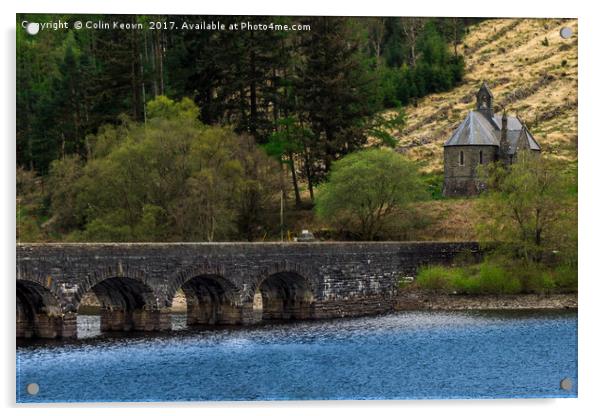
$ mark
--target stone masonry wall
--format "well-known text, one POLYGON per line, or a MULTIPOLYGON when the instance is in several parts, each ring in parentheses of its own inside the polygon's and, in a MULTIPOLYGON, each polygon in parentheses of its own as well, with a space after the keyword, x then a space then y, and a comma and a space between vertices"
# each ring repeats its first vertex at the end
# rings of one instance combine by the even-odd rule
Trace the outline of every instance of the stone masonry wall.
MULTIPOLYGON (((234 305, 240 308, 242 324, 252 322, 254 293, 264 280, 277 273, 291 273, 305 280, 313 295, 312 318, 365 315, 384 312, 392 309, 400 277, 415 276, 417 268, 423 264, 450 263, 457 254, 479 254, 478 244, 471 242, 459 243, 429 242, 329 242, 325 243, 190 243, 18 244, 17 249, 17 278, 33 282, 44 287, 59 300, 63 313, 75 313, 84 294, 106 279, 119 278, 139 282, 150 289, 147 298, 153 300, 144 307, 149 311, 148 322, 164 322, 165 318, 150 318, 155 313, 161 317, 168 311, 177 290, 190 279, 202 275, 218 276, 226 282, 234 305)), ((162 323, 148 326, 152 329, 162 328, 162 323)))
POLYGON ((497 147, 493 146, 474 146, 446 146, 444 149, 444 173, 445 173, 443 194, 446 196, 462 196, 477 195, 479 187, 478 174, 477 170, 481 163, 481 157, 480 152, 482 152, 482 162, 485 164, 496 160, 497 151, 497 147), (464 152, 464 165, 460 164, 460 152, 464 152))

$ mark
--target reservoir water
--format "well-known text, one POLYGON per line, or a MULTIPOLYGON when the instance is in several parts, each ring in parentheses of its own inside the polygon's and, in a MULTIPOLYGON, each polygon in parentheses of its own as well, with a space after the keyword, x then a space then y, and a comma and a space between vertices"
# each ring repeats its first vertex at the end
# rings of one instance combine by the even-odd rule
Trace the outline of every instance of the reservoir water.
POLYGON ((158 335, 139 334, 96 336, 96 321, 81 317, 78 323, 80 335, 87 338, 71 341, 19 341, 17 347, 17 402, 177 401, 260 400, 510 398, 577 397, 577 313, 562 311, 470 312, 406 312, 366 318, 287 323, 248 328, 185 329, 158 335), (30 382, 39 384, 38 395, 29 395, 25 389, 30 382), (560 389, 560 381, 565 378, 573 380, 569 390, 560 389))

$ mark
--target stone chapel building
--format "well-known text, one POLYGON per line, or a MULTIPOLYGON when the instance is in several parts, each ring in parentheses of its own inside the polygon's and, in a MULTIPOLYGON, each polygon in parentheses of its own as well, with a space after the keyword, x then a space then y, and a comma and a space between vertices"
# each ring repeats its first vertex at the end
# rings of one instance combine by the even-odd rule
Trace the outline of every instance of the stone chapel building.
POLYGON ((500 115, 493 112, 493 94, 484 81, 476 96, 476 110, 471 110, 465 119, 444 144, 444 177, 443 196, 465 196, 474 195, 480 192, 484 186, 478 177, 477 169, 479 165, 498 160, 506 164, 512 164, 520 152, 528 150, 539 154, 541 150, 540 146, 523 123, 518 117, 507 116, 505 112, 500 115))

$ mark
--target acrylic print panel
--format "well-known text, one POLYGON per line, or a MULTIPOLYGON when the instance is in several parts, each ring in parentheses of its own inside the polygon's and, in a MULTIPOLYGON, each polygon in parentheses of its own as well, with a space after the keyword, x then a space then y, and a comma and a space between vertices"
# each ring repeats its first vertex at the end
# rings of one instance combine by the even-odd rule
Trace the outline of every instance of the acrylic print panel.
POLYGON ((55 402, 509 398, 577 397, 577 21, 573 19, 507 19, 485 18, 83 15, 17 14, 17 142, 16 399, 18 403, 55 402))

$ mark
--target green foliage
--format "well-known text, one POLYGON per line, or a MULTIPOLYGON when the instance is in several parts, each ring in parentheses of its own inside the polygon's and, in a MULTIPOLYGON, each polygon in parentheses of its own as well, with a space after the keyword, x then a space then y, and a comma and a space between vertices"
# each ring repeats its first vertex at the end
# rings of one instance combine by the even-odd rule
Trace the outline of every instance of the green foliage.
POLYGON ((479 292, 483 294, 515 294, 521 292, 521 282, 517 277, 507 274, 503 268, 497 265, 486 262, 480 266, 479 275, 479 292))
POLYGON ((391 111, 378 113, 373 116, 370 121, 365 124, 368 135, 379 140, 381 145, 390 147, 394 147, 397 143, 397 139, 394 134, 404 128, 406 116, 403 109, 401 107, 391 111))
POLYGON ((76 156, 53 162, 50 175, 52 210, 54 216, 53 227, 63 232, 73 231, 71 238, 89 241, 210 241, 237 238, 253 239, 263 232, 266 222, 264 215, 273 196, 282 186, 277 165, 248 137, 238 136, 229 129, 203 126, 195 117, 198 111, 190 100, 174 101, 163 97, 149 103, 149 112, 146 124, 128 122, 122 129, 104 128, 97 137, 91 137, 93 158, 84 165, 76 156))
POLYGON ((334 164, 327 182, 320 186, 316 201, 316 213, 323 220, 354 233, 359 239, 373 240, 381 236, 388 226, 395 225, 395 220, 404 216, 404 211, 409 203, 423 198, 425 193, 418 172, 418 166, 404 156, 387 149, 368 149, 348 155, 334 164))
POLYGON ((433 200, 438 200, 443 198, 442 191, 443 187, 444 175, 441 173, 431 173, 423 175, 423 179, 427 188, 428 192, 433 200))
MULTIPOLYGON (((311 25, 308 31, 197 32, 183 31, 46 31, 43 36, 31 36, 17 30, 17 165, 40 175, 38 189, 44 189, 34 203, 26 203, 20 193, 20 236, 28 226, 30 238, 48 239, 70 234, 71 239, 155 240, 162 239, 264 238, 273 222, 267 208, 279 189, 286 189, 277 165, 269 161, 255 143, 288 168, 297 207, 301 207, 302 190, 306 187, 313 202, 315 185, 325 180, 334 162, 366 146, 370 137, 387 146, 396 146, 394 134, 405 125, 405 113, 401 107, 430 92, 449 88, 462 78, 463 58, 448 51, 448 44, 457 45, 471 19, 274 17, 274 23, 311 25), (225 137, 222 147, 209 137, 225 137), (201 142, 210 150, 201 152, 201 142)), ((380 238, 395 229, 405 228, 409 217, 400 212, 398 222, 387 220, 371 238, 380 238)), ((19 14, 16 22, 69 20, 70 16, 19 14)), ((111 17, 113 21, 130 23, 166 20, 159 16, 124 15, 111 17)), ((239 16, 218 16, 225 25, 239 21, 239 16)), ((245 20, 264 23, 262 16, 247 16, 245 20)), ((187 16, 169 16, 179 25, 187 16)), ((82 20, 97 20, 99 16, 77 16, 82 20)))
POLYGON ((46 234, 42 226, 46 218, 46 211, 45 202, 46 196, 43 191, 41 184, 41 178, 38 177, 35 172, 18 167, 16 174, 17 208, 16 206, 16 235, 17 241, 26 242, 41 241, 46 239, 46 234))
POLYGON ((193 121, 198 117, 199 109, 192 100, 186 97, 177 102, 165 96, 158 96, 147 104, 147 117, 150 119, 160 119, 171 120, 175 119, 180 120, 188 120, 193 121))
POLYGON ((427 266, 419 269, 416 279, 416 283, 419 288, 429 293, 439 293, 441 294, 450 292, 452 288, 451 280, 454 274, 453 270, 442 266, 427 266))
POLYGON ((556 287, 560 290, 564 292, 577 292, 578 288, 578 274, 577 270, 576 265, 568 265, 566 264, 559 267, 555 270, 554 279, 556 287))
POLYGON ((373 125, 372 118, 382 107, 376 94, 376 79, 370 72, 369 64, 362 56, 360 47, 361 41, 360 32, 355 30, 355 22, 341 17, 317 17, 311 20, 312 29, 303 40, 300 51, 306 61, 300 72, 295 87, 299 110, 306 115, 312 135, 312 139, 309 145, 311 159, 318 163, 312 163, 313 173, 316 183, 324 179, 333 162, 346 154, 362 148, 366 144, 368 131, 373 125))
POLYGON ((292 117, 285 117, 276 122, 277 130, 271 134, 268 141, 264 146, 267 154, 278 159, 280 163, 290 163, 286 156, 298 154, 302 151, 304 141, 312 134, 308 129, 303 129, 297 121, 292 117))
POLYGON ((575 176, 562 171, 558 164, 537 155, 524 153, 519 155, 519 159, 508 168, 498 164, 488 164, 482 169, 486 178, 488 190, 479 199, 480 211, 489 213, 489 220, 480 225, 479 232, 483 244, 494 243, 495 248, 510 258, 520 258, 527 263, 545 261, 556 251, 563 257, 563 261, 574 262, 576 258, 577 243, 576 226, 576 193, 573 192, 575 176))
POLYGON ((311 131, 302 127, 301 122, 291 116, 279 119, 276 125, 277 130, 271 134, 267 143, 263 146, 267 154, 275 158, 282 164, 287 165, 290 171, 292 183, 295 194, 295 203, 298 208, 301 204, 301 199, 295 162, 304 152, 306 145, 311 138, 311 131))
POLYGON ((76 155, 72 155, 61 159, 53 161, 50 167, 49 178, 48 182, 51 205, 53 209, 53 227, 56 231, 63 232, 79 227, 83 220, 78 210, 77 201, 79 190, 76 184, 79 179, 83 174, 83 164, 80 158, 76 155))
POLYGON ((398 90, 401 80, 401 73, 400 69, 383 66, 378 69, 376 73, 379 81, 378 88, 379 99, 381 100, 384 108, 396 108, 401 106, 402 102, 398 94, 398 90))
POLYGON ((507 262, 498 256, 496 259, 489 259, 479 264, 458 267, 430 266, 420 268, 416 278, 416 286, 423 291, 434 294, 483 295, 510 295, 522 293, 526 294, 533 293, 542 294, 575 292, 577 288, 576 270, 563 266, 555 269, 534 265, 530 267, 521 267, 520 263, 507 262))
POLYGON ((420 289, 433 294, 466 294, 470 295, 479 294, 483 294, 482 281, 481 277, 476 271, 473 267, 454 267, 438 266, 437 265, 423 267, 419 269, 416 279, 416 284, 420 289))
POLYGON ((40 224, 35 215, 31 213, 26 209, 21 208, 17 212, 17 231, 16 236, 18 242, 35 242, 44 241, 46 238, 45 234, 42 229, 40 224))
POLYGON ((462 268, 458 267, 430 266, 419 269, 416 281, 417 286, 421 289, 431 293, 444 294, 494 295, 511 294, 515 294, 521 292, 521 284, 518 278, 508 275, 502 267, 486 262, 481 264, 478 268, 472 267, 466 267, 462 268))
MULTIPOLYGON (((386 119, 376 115, 384 108, 398 108, 430 92, 445 90, 459 81, 463 67, 461 57, 448 53, 448 42, 456 47, 472 19, 372 18, 309 17, 303 18, 273 17, 274 23, 310 25, 311 30, 299 32, 273 31, 256 31, 244 33, 233 31, 208 32, 158 31, 151 33, 117 30, 89 31, 55 31, 33 38, 20 29, 17 33, 17 145, 18 164, 46 176, 53 160, 73 154, 88 160, 93 147, 87 139, 97 135, 103 125, 122 123, 124 114, 132 122, 141 122, 164 110, 165 95, 179 100, 190 95, 196 104, 181 102, 207 125, 229 125, 239 134, 250 134, 258 144, 265 144, 278 129, 279 120, 291 117, 306 124, 301 128, 311 133, 301 160, 309 182, 323 180, 333 161, 363 146, 368 136, 377 137, 386 145, 394 144, 388 131, 394 122, 401 127, 402 117, 386 119)), ((166 20, 159 16, 124 15, 111 17, 113 21, 132 23, 166 20)), ((16 20, 56 21, 58 16, 68 21, 70 16, 20 14, 16 20)), ((216 16, 223 24, 238 23, 239 16, 216 16)), ((245 16, 245 22, 265 23, 262 16, 245 16)), ((169 16, 178 26, 187 16, 169 16)), ((83 20, 96 20, 99 16, 77 16, 83 20)))
POLYGON ((446 91, 459 84, 463 79, 465 63, 462 56, 451 56, 448 50, 448 45, 446 40, 440 33, 434 21, 427 22, 417 39, 416 48, 418 57, 415 63, 406 63, 400 68, 385 68, 378 71, 379 81, 379 93, 382 98, 383 104, 386 108, 409 104, 414 100, 431 93, 446 91))
POLYGON ((552 274, 552 273, 546 270, 539 270, 526 270, 521 274, 522 286, 523 292, 529 293, 548 294, 552 292, 556 286, 556 283, 552 274))
POLYGON ((481 280, 478 274, 469 273, 473 270, 468 269, 458 268, 456 273, 453 277, 451 281, 451 285, 454 294, 473 295, 477 295, 482 294, 481 284, 481 280))
MULTIPOLYGON (((143 111, 140 61, 143 55, 138 50, 141 34, 128 31, 50 31, 41 36, 30 36, 23 30, 18 30, 17 35, 17 142, 18 164, 46 175, 53 160, 74 153, 85 159, 89 149, 84 138, 96 131, 102 124, 117 121, 120 114, 125 113, 136 120, 141 120, 143 111)), ((69 20, 69 16, 43 15, 19 15, 16 20, 44 22, 61 20, 69 20)), ((132 21, 138 17, 132 16, 111 16, 114 21, 132 21)), ((99 16, 88 16, 91 21, 99 16)))

